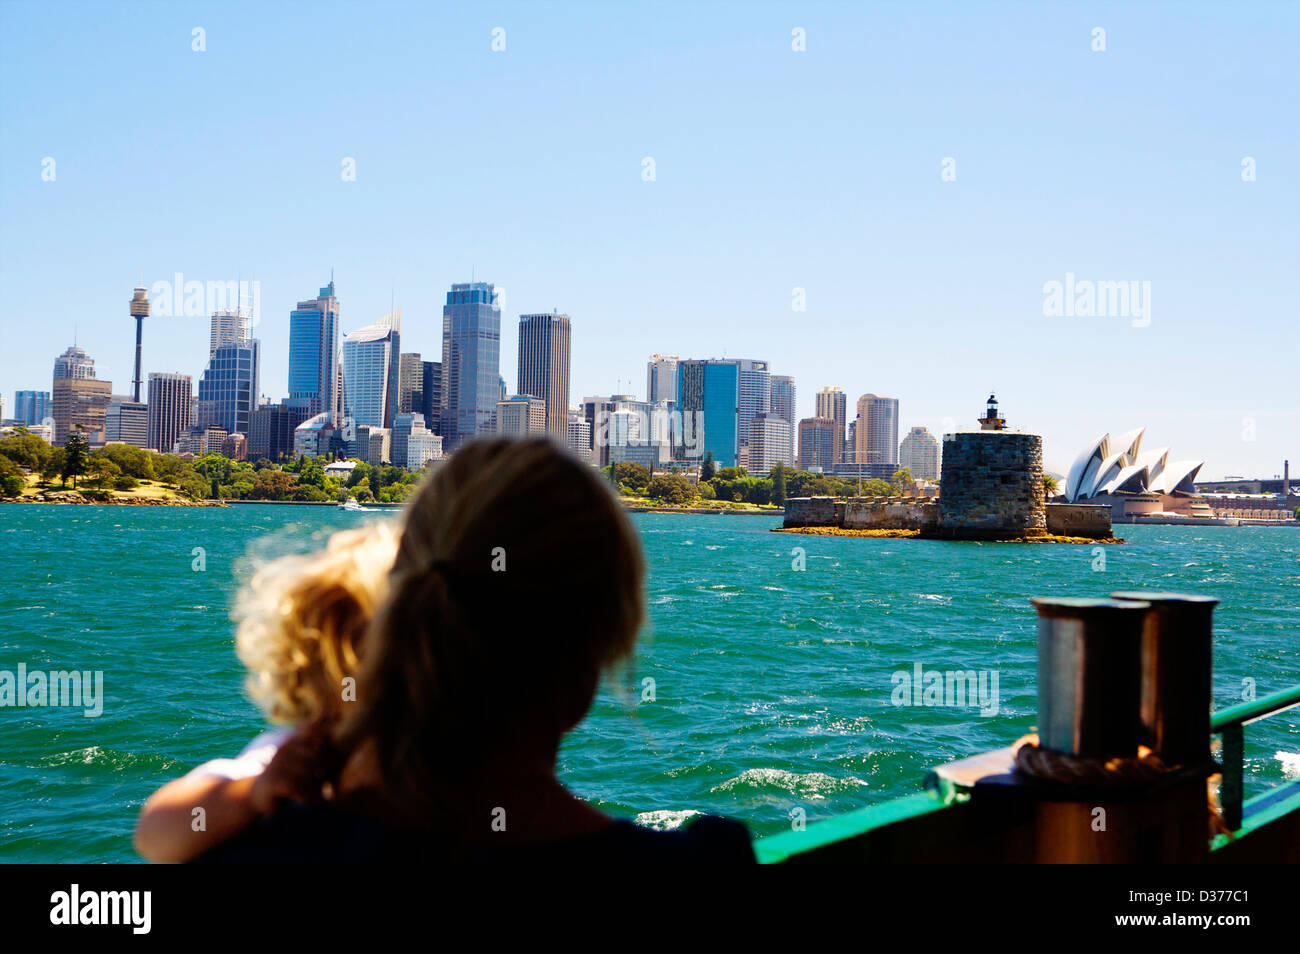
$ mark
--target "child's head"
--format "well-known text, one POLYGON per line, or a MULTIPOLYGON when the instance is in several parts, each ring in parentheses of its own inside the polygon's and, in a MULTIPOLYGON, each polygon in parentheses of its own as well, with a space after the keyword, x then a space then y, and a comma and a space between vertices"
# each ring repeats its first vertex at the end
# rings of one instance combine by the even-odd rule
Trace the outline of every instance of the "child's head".
POLYGON ((337 721, 343 708, 343 679, 357 675, 360 642, 385 594, 397 547, 396 522, 383 522, 333 534, 324 552, 283 557, 261 568, 240 595, 236 611, 239 624, 236 640, 237 653, 249 672, 246 686, 271 721, 299 724, 320 720, 337 721))
POLYGON ((452 772, 492 763, 526 748, 540 757, 587 714, 603 670, 631 654, 643 615, 643 561, 638 536, 610 489, 593 468, 548 438, 522 440, 490 439, 467 443, 425 481, 408 508, 388 595, 367 638, 357 709, 349 712, 345 733, 375 742, 382 772, 408 806, 421 801, 452 772))

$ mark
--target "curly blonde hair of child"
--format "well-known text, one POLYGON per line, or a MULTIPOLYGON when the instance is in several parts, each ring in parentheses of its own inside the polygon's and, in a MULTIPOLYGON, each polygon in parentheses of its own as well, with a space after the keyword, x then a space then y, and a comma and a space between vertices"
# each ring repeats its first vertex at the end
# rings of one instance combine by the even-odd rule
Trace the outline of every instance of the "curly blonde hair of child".
POLYGON ((343 712, 346 683, 358 673, 360 644, 373 616, 385 596, 398 545, 398 527, 393 520, 332 534, 325 551, 282 557, 260 568, 239 595, 234 615, 238 622, 235 650, 249 672, 246 683, 250 695, 272 722, 295 724, 337 720, 343 712))

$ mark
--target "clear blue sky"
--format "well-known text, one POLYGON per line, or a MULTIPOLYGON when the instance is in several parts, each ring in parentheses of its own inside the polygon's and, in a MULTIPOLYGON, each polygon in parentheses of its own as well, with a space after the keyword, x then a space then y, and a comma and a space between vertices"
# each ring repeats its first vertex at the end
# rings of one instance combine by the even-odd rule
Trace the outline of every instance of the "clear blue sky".
MULTIPOLYGON (((826 384, 899 397, 903 426, 970 427, 993 387, 1011 424, 1044 434, 1047 465, 1059 471, 1088 439, 1146 424, 1148 444, 1207 461, 1202 476, 1279 474, 1284 455, 1300 466, 1300 70, 1300 5, 1293 3, 482 4, 318 3, 4 3, 0 1, 0 390, 49 389, 52 361, 76 336, 120 393, 129 390, 134 331, 126 306, 137 278, 261 281, 262 390, 274 399, 285 394, 289 310, 335 274, 346 332, 402 307, 405 348, 437 357, 445 289, 474 275, 505 287, 501 372, 514 388, 518 313, 556 308, 573 316, 572 396, 643 390, 649 353, 764 358, 797 381, 800 416, 811 415, 815 390, 826 384), (1077 280, 1151 282, 1150 325, 1123 318, 1045 317, 1043 284, 1077 280), (1257 181, 1242 182, 1242 157, 1255 158, 1257 181), (806 288, 807 311, 791 310, 793 288, 806 288), (343 157, 356 159, 356 182, 341 180, 343 157), (941 181, 944 157, 956 159, 956 181, 941 181), (192 51, 192 28, 205 29, 206 52, 192 51), (506 51, 491 50, 493 28, 505 28, 506 51), (642 180, 642 158, 655 158, 656 181, 642 180), (1093 52, 1093 27, 1105 28, 1106 51, 1093 52), (790 49, 795 27, 806 31, 806 52, 790 49), (56 181, 42 181, 43 158, 55 158, 56 181)), ((201 372, 208 347, 206 318, 156 318, 145 326, 145 371, 201 372)))

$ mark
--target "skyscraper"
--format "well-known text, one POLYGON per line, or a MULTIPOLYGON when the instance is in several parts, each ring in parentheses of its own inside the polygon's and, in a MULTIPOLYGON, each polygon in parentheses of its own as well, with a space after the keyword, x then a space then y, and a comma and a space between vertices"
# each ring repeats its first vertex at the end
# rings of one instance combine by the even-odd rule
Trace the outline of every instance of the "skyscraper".
POLYGON ((546 406, 546 431, 562 443, 567 443, 570 365, 571 327, 569 315, 553 314, 526 314, 520 316, 519 329, 517 388, 521 394, 540 398, 546 406))
POLYGON ((824 387, 818 391, 816 396, 815 417, 833 420, 836 426, 834 440, 834 463, 845 462, 845 432, 847 424, 847 405, 845 393, 838 387, 824 387))
POLYGON ((342 396, 339 392, 339 332, 340 310, 333 279, 328 286, 322 287, 317 299, 300 301, 290 317, 289 370, 288 386, 290 397, 304 400, 311 415, 327 413, 331 424, 337 426, 341 413, 342 396))
POLYGON ((290 456, 294 450, 295 429, 309 417, 306 406, 292 404, 286 400, 278 404, 260 406, 251 414, 247 447, 248 458, 254 460, 264 458, 274 461, 290 456))
POLYGON ((569 415, 568 428, 568 447, 581 459, 589 462, 591 458, 591 426, 581 412, 571 411, 569 415))
POLYGON ((422 379, 421 388, 422 406, 414 409, 423 413, 427 429, 436 434, 441 434, 441 413, 442 367, 441 362, 422 361, 422 379))
MULTIPOLYGON (((548 410, 545 402, 537 397, 525 394, 513 396, 498 402, 497 411, 497 433, 504 436, 521 437, 546 434, 548 430, 548 410)), ((566 443, 567 441, 567 419, 566 421, 566 443)))
POLYGON ((105 421, 105 442, 116 442, 129 444, 143 448, 147 447, 148 427, 148 412, 146 403, 129 400, 111 402, 106 410, 105 421))
POLYGON ((937 480, 940 472, 940 445, 938 440, 925 426, 913 426, 900 445, 899 466, 909 468, 913 477, 919 480, 937 480))
POLYGON ((587 425, 587 431, 590 437, 591 461, 598 466, 602 467, 610 463, 608 437, 608 416, 615 408, 610 398, 602 396, 585 396, 581 408, 581 413, 587 425))
POLYGON ((170 453, 179 435, 190 427, 192 422, 193 392, 191 376, 179 373, 153 372, 148 376, 148 447, 163 453, 170 453))
POLYGON ((112 382, 89 378, 60 378, 53 381, 52 396, 55 446, 64 446, 73 430, 81 430, 89 443, 98 444, 104 443, 106 412, 111 400, 112 382))
POLYGON ((112 387, 111 382, 96 379, 94 361, 81 349, 73 345, 57 358, 54 364, 51 409, 54 426, 53 442, 55 446, 63 446, 74 429, 80 429, 89 443, 103 443, 107 408, 111 401, 112 387))
POLYGON ((400 357, 397 397, 397 413, 422 412, 423 396, 423 362, 419 353, 402 353, 400 357))
POLYGON ((739 396, 737 430, 738 447, 748 446, 748 424, 759 414, 770 412, 772 398, 770 369, 767 361, 737 359, 734 363, 739 367, 739 396))
POLYGON ((260 342, 256 339, 235 339, 221 344, 212 352, 207 366, 198 384, 198 399, 201 408, 206 408, 199 423, 218 426, 229 434, 249 435, 251 416, 256 407, 260 386, 260 342))
POLYGON ((778 463, 793 467, 793 462, 787 459, 791 442, 790 436, 791 426, 788 421, 772 413, 758 414, 750 423, 749 434, 749 473, 759 476, 768 474, 778 463))
POLYGON ((476 436, 495 433, 496 402, 502 398, 499 364, 501 314, 498 294, 491 282, 454 283, 447 295, 443 318, 441 423, 445 451, 451 453, 462 443, 476 436))
POLYGON ((67 378, 80 379, 95 379, 95 367, 93 359, 90 359, 86 352, 74 344, 67 349, 54 362, 53 379, 58 380, 67 378))
POLYGON ((771 375, 771 402, 770 413, 783 420, 789 425, 788 434, 788 445, 781 460, 787 467, 794 467, 796 462, 795 445, 796 424, 795 419, 796 389, 793 377, 786 375, 771 375))
MULTIPOLYGON (((738 439, 738 424, 740 401, 740 362, 732 360, 683 360, 678 363, 678 383, 679 407, 682 417, 682 430, 678 444, 680 457, 697 463, 710 451, 718 467, 735 466, 740 445, 738 439)), ((770 389, 763 397, 770 402, 770 389)))
POLYGON ((671 401, 675 406, 677 399, 677 366, 680 359, 677 355, 656 354, 650 356, 647 366, 647 403, 656 404, 661 401, 671 401))
POLYGON ((859 399, 857 407, 856 452, 855 463, 873 468, 883 476, 886 467, 898 467, 898 400, 881 395, 865 394, 859 399))
POLYGON ((17 390, 15 396, 14 419, 23 425, 32 426, 43 424, 52 415, 51 394, 47 391, 25 390, 17 390))
MULTIPOLYGON (((807 471, 815 468, 829 474, 837 462, 834 455, 836 445, 835 436, 837 425, 833 419, 821 417, 804 418, 799 423, 799 469, 807 471)), ((840 445, 844 432, 840 431, 840 445)))
POLYGON ((342 366, 344 382, 346 416, 354 428, 361 425, 389 429, 399 409, 401 380, 400 349, 401 312, 399 310, 382 317, 371 325, 345 336, 342 345, 342 366))
POLYGON ((412 435, 427 433, 427 428, 422 414, 415 412, 408 412, 395 415, 393 425, 390 432, 390 452, 391 460, 394 465, 404 467, 408 466, 409 441, 412 435))
POLYGON ((249 316, 241 310, 220 310, 214 312, 211 317, 210 330, 210 356, 216 349, 222 345, 244 340, 248 337, 249 316))
POLYGON ((136 332, 132 403, 139 404, 141 399, 142 329, 143 319, 150 314, 150 306, 146 289, 142 286, 136 286, 133 291, 133 296, 128 308, 136 324, 136 332))

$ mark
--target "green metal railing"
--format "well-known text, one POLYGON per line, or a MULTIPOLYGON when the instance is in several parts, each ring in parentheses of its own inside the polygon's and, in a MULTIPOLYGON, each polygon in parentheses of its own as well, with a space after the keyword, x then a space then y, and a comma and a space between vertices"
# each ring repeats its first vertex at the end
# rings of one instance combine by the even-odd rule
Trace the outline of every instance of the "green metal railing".
POLYGON ((1223 742, 1222 756, 1223 778, 1220 795, 1224 820, 1228 828, 1235 831, 1242 826, 1243 809, 1244 725, 1300 705, 1300 684, 1254 701, 1230 707, 1213 714, 1211 720, 1211 734, 1222 734, 1223 742))
MULTIPOLYGON (((942 785, 924 792, 893 799, 809 825, 805 831, 780 833, 755 840, 755 850, 760 863, 782 863, 799 854, 906 820, 945 809, 963 800, 944 793, 942 785)), ((1244 726, 1300 705, 1300 684, 1257 700, 1220 710, 1211 716, 1210 732, 1223 735, 1223 780, 1220 795, 1225 824, 1235 833, 1243 826, 1244 726)), ((1300 796, 1290 794, 1256 819, 1266 820, 1300 808, 1300 796)), ((1230 841, 1220 835, 1213 847, 1224 847, 1230 841)), ((1260 798, 1275 802, 1278 790, 1260 798)))

